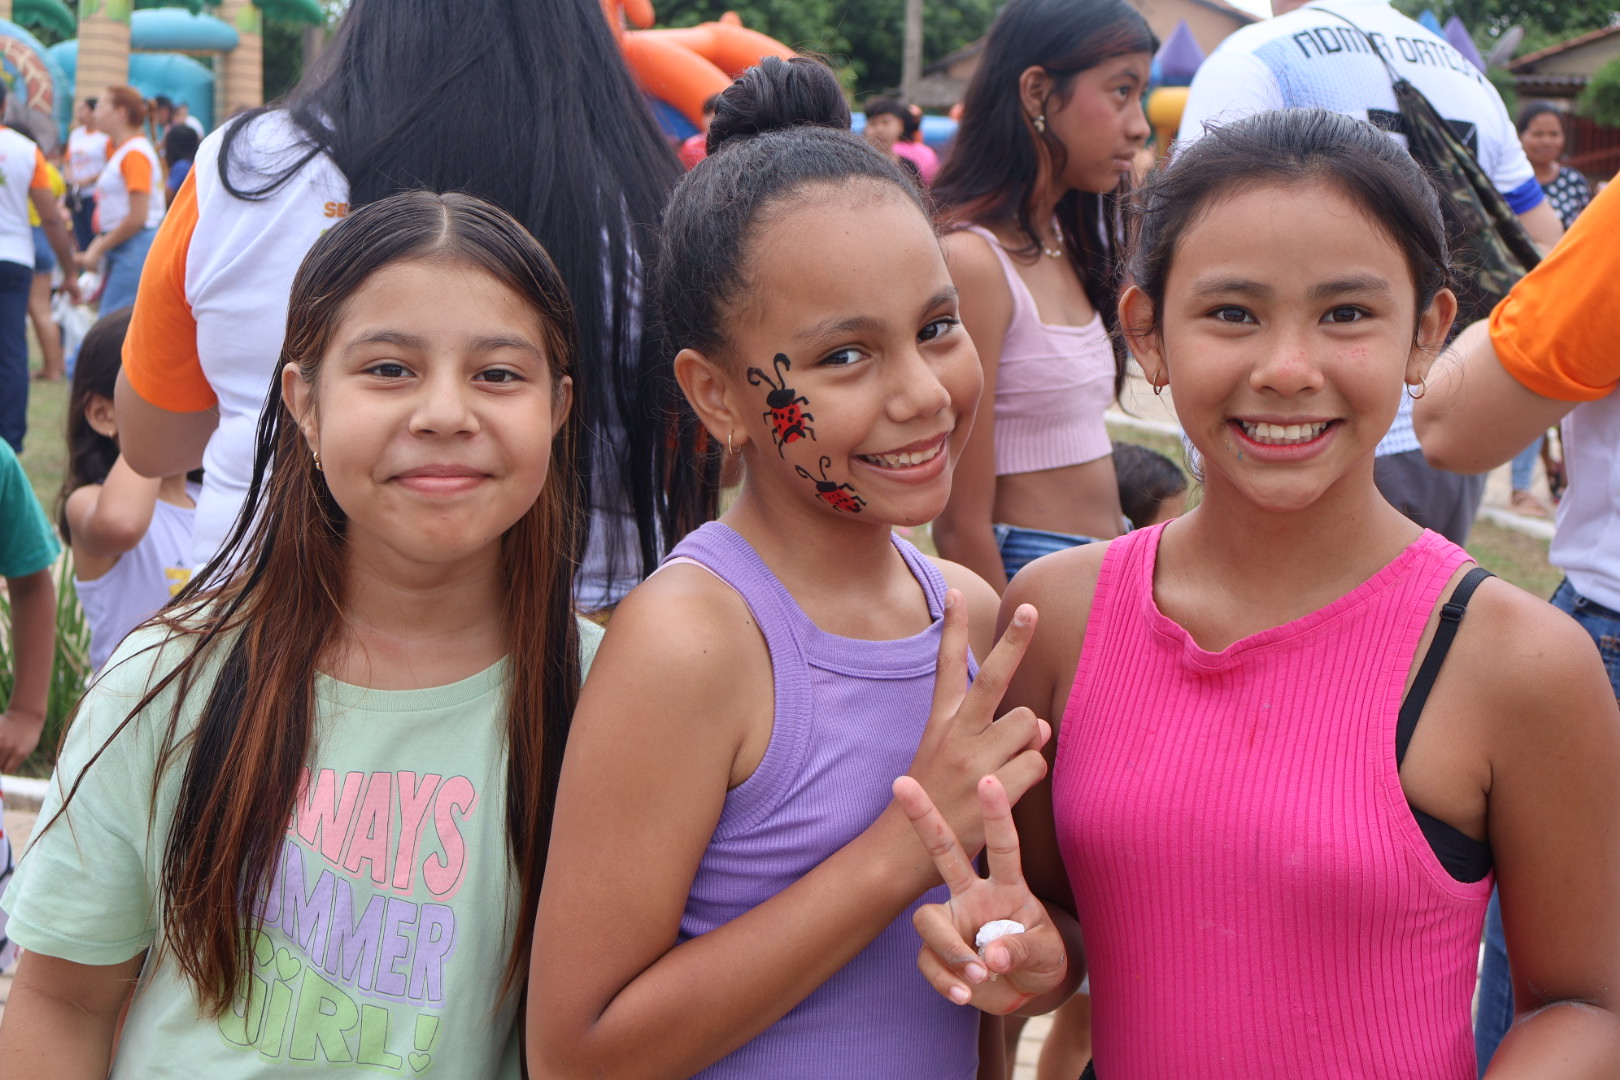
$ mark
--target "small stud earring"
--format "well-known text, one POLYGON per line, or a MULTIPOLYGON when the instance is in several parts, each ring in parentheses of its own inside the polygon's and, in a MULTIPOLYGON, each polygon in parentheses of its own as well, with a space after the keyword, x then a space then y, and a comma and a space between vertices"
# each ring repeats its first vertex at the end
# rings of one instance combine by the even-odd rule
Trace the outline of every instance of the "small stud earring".
POLYGON ((1039 134, 1044 134, 1046 130, 1046 119, 1043 113, 1036 116, 1032 122, 1035 129, 1039 134))
POLYGON ((318 450, 312 450, 313 463, 317 472, 324 472, 323 466, 322 466, 318 450))

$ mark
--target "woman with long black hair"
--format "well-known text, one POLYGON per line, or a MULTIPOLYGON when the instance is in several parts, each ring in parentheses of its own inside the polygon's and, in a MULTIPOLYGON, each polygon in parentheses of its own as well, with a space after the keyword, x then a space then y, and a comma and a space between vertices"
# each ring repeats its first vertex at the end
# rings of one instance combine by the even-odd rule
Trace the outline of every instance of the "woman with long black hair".
POLYGON ((666 192, 681 170, 626 69, 597 0, 460 0, 353 0, 329 48, 283 103, 249 113, 207 138, 154 248, 133 321, 118 396, 119 427, 129 462, 146 475, 168 475, 204 464, 207 478, 199 505, 194 555, 199 566, 217 551, 242 503, 269 369, 280 347, 292 274, 314 240, 354 208, 409 188, 476 193, 510 212, 547 247, 574 298, 581 344, 575 396, 582 415, 581 474, 591 525, 577 584, 582 607, 607 607, 634 584, 657 547, 655 454, 662 452, 662 424, 643 415, 639 395, 662 363, 641 334, 640 279, 666 192))
POLYGON ((961 295, 961 318, 978 348, 987 386, 972 437, 956 471, 950 503, 933 528, 940 555, 968 566, 1000 589, 1029 560, 1052 551, 1121 534, 1123 524, 1103 412, 1118 393, 1125 358, 1110 334, 1116 323, 1114 261, 1123 240, 1116 198, 1149 131, 1141 106, 1156 41, 1145 20, 1126 0, 1012 0, 996 19, 964 102, 960 133, 933 187, 946 237, 947 260, 961 295))

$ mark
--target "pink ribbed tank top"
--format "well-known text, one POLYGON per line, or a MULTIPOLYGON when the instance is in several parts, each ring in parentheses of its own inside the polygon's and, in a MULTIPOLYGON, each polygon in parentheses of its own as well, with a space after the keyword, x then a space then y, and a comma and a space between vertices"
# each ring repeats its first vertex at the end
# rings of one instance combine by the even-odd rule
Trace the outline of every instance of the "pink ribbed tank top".
POLYGON ((1059 844, 1075 895, 1091 972, 1094 1052, 1099 1080, 1392 1078, 1473 1080, 1476 1066, 1469 1020, 1481 927, 1494 875, 1474 883, 1457 883, 1439 864, 1408 807, 1395 763, 1395 729, 1406 676, 1428 618, 1466 553, 1429 531, 1357 589, 1307 616, 1208 653, 1157 608, 1151 591, 1161 525, 1114 540, 1105 553, 1075 681, 1060 730, 1053 783, 1059 844))
POLYGON ((1023 473, 1080 464, 1111 455, 1112 449, 1103 414, 1114 399, 1115 358, 1107 331, 1099 314, 1083 327, 1042 323, 1033 297, 1000 241, 989 230, 973 224, 963 227, 984 239, 1002 267, 1013 302, 1012 316, 1000 351, 994 398, 996 476, 1023 473))

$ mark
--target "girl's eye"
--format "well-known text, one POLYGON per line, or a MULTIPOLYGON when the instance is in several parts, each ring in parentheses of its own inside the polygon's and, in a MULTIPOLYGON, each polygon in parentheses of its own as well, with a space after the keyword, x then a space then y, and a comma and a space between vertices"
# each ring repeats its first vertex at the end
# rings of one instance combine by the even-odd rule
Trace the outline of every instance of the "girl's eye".
POLYGON ((1210 315, 1218 321, 1237 324, 1252 322, 1253 318, 1246 310, 1235 306, 1223 306, 1212 311, 1210 315))
POLYGON ((819 362, 819 366, 846 366, 857 362, 861 357, 861 351, 854 347, 847 347, 836 351, 828 355, 819 362))
POLYGON ((517 373, 508 369, 497 368, 479 373, 475 378, 492 384, 508 384, 520 381, 522 377, 517 373))
POLYGON ((402 378, 409 373, 407 368, 401 363, 390 361, 384 361, 373 365, 366 369, 365 373, 379 376, 386 379, 402 378))
POLYGON ((936 319, 928 323, 919 334, 919 341, 933 341, 945 337, 961 324, 959 318, 948 316, 936 319))
POLYGON ((1330 310, 1325 317, 1326 320, 1335 323, 1350 323, 1358 321, 1366 317, 1367 313, 1364 309, 1355 306, 1345 305, 1330 310))

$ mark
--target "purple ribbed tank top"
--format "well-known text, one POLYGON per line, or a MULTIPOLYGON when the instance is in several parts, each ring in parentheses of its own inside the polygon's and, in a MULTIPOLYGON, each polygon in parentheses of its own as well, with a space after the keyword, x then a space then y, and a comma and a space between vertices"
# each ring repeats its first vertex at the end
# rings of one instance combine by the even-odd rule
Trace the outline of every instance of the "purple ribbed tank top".
MULTIPOLYGON (((930 714, 946 585, 937 568, 904 539, 893 542, 925 594, 933 625, 915 637, 884 641, 855 640, 827 633, 817 628, 745 539, 729 527, 713 521, 683 539, 668 558, 695 561, 729 584, 746 602, 763 634, 772 660, 775 700, 772 736, 756 772, 727 795, 719 822, 697 870, 681 922, 681 941, 710 931, 776 895, 867 829, 891 802, 891 782, 908 769, 930 714)), ((912 905, 859 954, 768 1030, 697 1076, 710 1080, 824 1080, 835 1077, 971 1078, 976 1074, 978 1013, 946 1002, 917 972, 919 943, 910 914, 922 902, 944 902, 949 892, 941 885, 912 905)))

